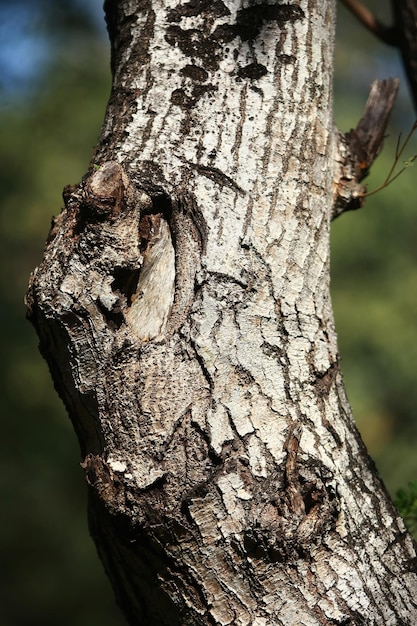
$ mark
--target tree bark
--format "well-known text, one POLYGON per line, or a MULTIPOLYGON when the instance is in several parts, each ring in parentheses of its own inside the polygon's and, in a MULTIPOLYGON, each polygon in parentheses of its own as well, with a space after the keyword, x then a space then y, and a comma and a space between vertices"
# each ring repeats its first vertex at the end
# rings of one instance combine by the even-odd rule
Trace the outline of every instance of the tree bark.
MULTIPOLYGON (((131 624, 176 625, 414 625, 417 620, 416 547, 389 499, 355 427, 343 387, 329 292, 329 228, 348 163, 359 163, 356 144, 334 131, 332 119, 332 76, 335 3, 302 0, 290 4, 198 0, 176 4, 171 0, 107 0, 105 5, 112 48, 113 87, 101 136, 89 169, 81 183, 64 191, 65 208, 53 223, 43 261, 32 276, 27 297, 29 316, 39 333, 41 349, 78 434, 88 484, 91 531, 120 604, 131 624)), ((352 165, 349 176, 360 180, 352 165)))

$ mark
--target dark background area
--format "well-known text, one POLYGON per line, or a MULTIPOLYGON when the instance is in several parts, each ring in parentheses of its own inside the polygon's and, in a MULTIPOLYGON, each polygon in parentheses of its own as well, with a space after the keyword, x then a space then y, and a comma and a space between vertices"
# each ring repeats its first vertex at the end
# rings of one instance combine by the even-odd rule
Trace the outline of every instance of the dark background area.
MULTIPOLYGON (((6 626, 118 626, 124 623, 87 531, 86 491, 77 443, 67 416, 53 388, 46 366, 38 353, 36 335, 26 320, 23 299, 30 273, 40 261, 51 218, 61 209, 63 185, 77 183, 85 172, 103 119, 110 86, 109 53, 100 0, 0 0, 0 269, 2 374, 0 378, 2 436, 0 443, 1 558, 0 623, 6 626)), ((417 253, 416 166, 409 168, 393 185, 369 198, 363 210, 342 216, 332 226, 332 290, 343 370, 356 421, 391 493, 417 478, 416 438, 417 434, 417 253)), ((380 185, 391 165, 399 132, 406 134, 415 118, 397 51, 379 43, 339 7, 335 84, 335 123, 344 132, 356 125, 373 79, 400 75, 402 86, 389 129, 389 137, 368 181, 369 190, 380 185)), ((367 2, 377 8, 379 17, 389 19, 388 2, 367 2)), ((417 140, 413 138, 407 156, 417 151, 417 140)))

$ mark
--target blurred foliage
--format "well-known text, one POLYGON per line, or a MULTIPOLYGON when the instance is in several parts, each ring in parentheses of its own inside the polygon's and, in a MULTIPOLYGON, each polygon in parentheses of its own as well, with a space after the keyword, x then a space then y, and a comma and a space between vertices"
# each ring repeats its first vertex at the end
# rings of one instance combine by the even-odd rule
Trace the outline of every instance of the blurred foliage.
MULTIPOLYGON (((416 440, 417 436, 417 386, 416 382, 417 344, 417 248, 416 189, 417 163, 413 164, 392 185, 369 197, 361 211, 344 214, 332 224, 332 294, 342 368, 349 397, 358 426, 391 494, 417 476, 416 440)), ((389 126, 384 147, 366 181, 368 190, 376 188, 383 182, 394 160, 398 135, 406 136, 415 119, 411 101, 397 51, 382 44, 360 26, 344 8, 339 6, 335 85, 335 122, 343 132, 356 126, 373 79, 399 75, 402 84, 389 126)), ((388 2, 370 2, 366 4, 372 7, 380 18, 389 24, 388 2)), ((417 139, 414 134, 405 152, 404 161, 417 152, 417 139)))
MULTIPOLYGON (((14 16, 16 45, 8 49, 10 34, 2 24, 0 51, 0 123, 1 127, 0 214, 1 297, 0 316, 4 331, 1 337, 3 374, 0 380, 3 421, 0 482, 2 504, 0 622, 6 626, 95 626, 116 626, 124 623, 87 531, 84 479, 79 464, 79 448, 65 412, 53 389, 48 372, 38 352, 35 332, 25 320, 23 298, 30 271, 39 263, 51 216, 60 211, 62 187, 80 180, 87 167, 102 122, 110 85, 108 45, 100 12, 101 0, 9 0, 0 0, 0 16, 14 16), (34 57, 21 56, 22 40, 34 57)), ((417 221, 415 217, 417 168, 410 168, 392 186, 370 198, 362 211, 342 216, 332 226, 332 291, 344 375, 357 422, 391 492, 417 478, 417 457, 415 453, 417 392, 415 364, 417 355, 417 221)), ((335 85, 337 126, 344 131, 356 125, 373 79, 402 73, 396 53, 374 40, 340 7, 335 85)), ((407 92, 404 87, 394 114, 386 145, 369 180, 369 188, 377 187, 391 167, 398 132, 406 133, 414 118, 407 92)), ((380 13, 384 4, 376 3, 380 13)))
POLYGON ((21 19, 22 27, 16 29, 18 36, 36 40, 35 49, 44 46, 49 55, 42 68, 32 67, 27 59, 20 59, 21 48, 12 46, 7 38, 1 39, 0 70, 6 63, 8 54, 13 56, 13 72, 2 72, 0 122, 1 128, 0 157, 2 165, 0 172, 0 244, 1 341, 3 375, 0 379, 2 421, 0 490, 3 507, 0 546, 2 561, 0 589, 0 623, 5 626, 90 626, 96 624, 111 626, 125 623, 114 601, 113 594, 87 530, 86 494, 77 441, 61 403, 53 389, 48 370, 38 352, 36 335, 25 319, 24 295, 30 272, 39 263, 52 215, 58 213, 62 204, 60 194, 65 184, 78 182, 86 170, 103 118, 110 87, 109 50, 101 13, 101 1, 79 2, 38 1, 14 2, 0 4, 0 18, 8 17, 7 9, 13 8, 11 27, 21 19))
POLYGON ((417 480, 413 481, 410 481, 407 487, 399 490, 395 498, 395 503, 405 522, 410 532, 417 534, 417 480))

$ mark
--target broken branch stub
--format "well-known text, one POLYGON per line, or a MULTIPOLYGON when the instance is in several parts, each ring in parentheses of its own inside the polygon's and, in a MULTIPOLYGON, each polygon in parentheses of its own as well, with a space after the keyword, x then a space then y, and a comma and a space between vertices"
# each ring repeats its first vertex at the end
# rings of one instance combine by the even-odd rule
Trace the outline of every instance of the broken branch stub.
POLYGON ((340 132, 337 152, 335 186, 332 220, 347 211, 358 209, 363 205, 365 196, 365 189, 360 183, 368 174, 371 166, 382 148, 385 132, 398 90, 399 84, 399 79, 390 78, 375 81, 372 85, 363 114, 356 128, 344 134, 340 132))

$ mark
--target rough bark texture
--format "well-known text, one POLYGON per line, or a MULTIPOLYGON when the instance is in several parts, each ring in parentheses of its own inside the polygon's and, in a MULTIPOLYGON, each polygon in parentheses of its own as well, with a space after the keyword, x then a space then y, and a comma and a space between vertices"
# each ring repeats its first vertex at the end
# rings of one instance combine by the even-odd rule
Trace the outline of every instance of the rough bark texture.
POLYGON ((306 0, 292 3, 110 0, 105 4, 112 47, 113 88, 102 132, 91 167, 81 184, 64 190, 65 208, 53 224, 42 265, 34 272, 28 293, 29 315, 38 332, 57 387, 78 433, 89 490, 91 530, 121 606, 132 624, 301 625, 410 625, 417 623, 416 549, 384 490, 354 426, 338 366, 338 354, 329 293, 329 226, 340 176, 340 137, 332 124, 332 83, 334 2, 306 0))

